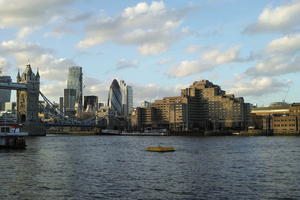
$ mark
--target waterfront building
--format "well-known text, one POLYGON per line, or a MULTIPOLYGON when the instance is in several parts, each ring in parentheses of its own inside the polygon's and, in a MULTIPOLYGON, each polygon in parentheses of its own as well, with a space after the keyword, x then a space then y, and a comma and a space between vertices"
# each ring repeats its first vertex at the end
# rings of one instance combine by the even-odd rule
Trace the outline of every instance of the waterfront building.
MULTIPOLYGON (((203 106, 202 111, 206 114, 202 116, 207 119, 207 121, 209 128, 218 129, 245 129, 247 126, 247 122, 249 117, 250 105, 245 103, 242 97, 237 98, 232 94, 226 94, 226 92, 221 89, 219 85, 215 85, 207 80, 203 80, 201 81, 197 81, 192 84, 189 88, 191 89, 195 89, 195 95, 192 96, 198 96, 202 101, 203 106)), ((187 89, 181 91, 186 94, 187 89)))
POLYGON ((274 103, 269 106, 257 108, 253 108, 251 112, 252 116, 251 117, 251 122, 254 129, 259 129, 264 130, 268 133, 279 134, 300 134, 300 103, 286 104, 287 103, 274 104, 274 103))
POLYGON ((108 98, 108 107, 116 113, 116 115, 121 115, 122 113, 122 95, 120 87, 118 81, 115 79, 114 79, 111 84, 109 91, 108 98))
POLYGON ((280 103, 276 102, 269 105, 270 106, 262 107, 252 108, 251 110, 251 114, 253 114, 257 116, 261 116, 278 115, 285 115, 289 113, 289 109, 290 105, 286 103, 280 103))
POLYGON ((98 110, 98 97, 96 96, 84 96, 84 111, 87 112, 94 112, 98 110))
MULTIPOLYGON (((10 102, 11 94, 11 90, 4 89, 0 89, 0 110, 5 110, 5 102, 10 102)), ((0 82, 9 83, 13 82, 12 81, 11 77, 9 76, 0 76, 0 82)))
POLYGON ((133 108, 133 92, 132 87, 126 84, 124 80, 121 80, 120 83, 120 87, 122 99, 122 109, 121 114, 124 116, 128 116, 132 110, 133 108))
POLYGON ((218 130, 235 129, 242 130, 246 128, 249 116, 250 108, 250 104, 245 104, 243 98, 235 98, 233 94, 227 94, 218 86, 206 80, 194 82, 190 87, 181 90, 181 96, 170 97, 166 97, 160 100, 156 100, 150 107, 137 108, 132 113, 131 122, 134 129, 143 129, 147 128, 160 129, 168 129, 174 131, 189 131, 218 130))
POLYGON ((76 89, 64 89, 64 109, 65 115, 69 116, 70 117, 74 117, 76 113, 75 107, 76 99, 76 89))
POLYGON ((69 68, 67 84, 67 89, 75 89, 76 91, 76 96, 75 103, 74 107, 76 112, 79 113, 82 111, 82 96, 83 92, 82 79, 83 75, 82 71, 82 67, 76 66, 74 66, 69 68))

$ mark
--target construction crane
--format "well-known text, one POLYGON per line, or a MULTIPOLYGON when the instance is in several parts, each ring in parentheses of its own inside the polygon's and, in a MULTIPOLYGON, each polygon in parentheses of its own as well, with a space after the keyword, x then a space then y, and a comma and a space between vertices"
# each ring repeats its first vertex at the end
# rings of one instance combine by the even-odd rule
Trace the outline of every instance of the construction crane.
POLYGON ((286 93, 285 94, 284 99, 281 101, 284 103, 288 94, 290 87, 290 85, 288 85, 288 89, 286 93))

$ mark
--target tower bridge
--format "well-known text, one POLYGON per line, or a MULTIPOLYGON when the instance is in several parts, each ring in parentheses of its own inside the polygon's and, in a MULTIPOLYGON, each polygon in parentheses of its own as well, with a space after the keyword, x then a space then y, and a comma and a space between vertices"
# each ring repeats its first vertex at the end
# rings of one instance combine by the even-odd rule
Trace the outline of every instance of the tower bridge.
POLYGON ((106 116, 99 118, 94 117, 90 119, 84 120, 79 120, 67 117, 60 110, 56 108, 53 104, 44 94, 40 92, 40 76, 38 70, 35 75, 31 68, 30 64, 27 64, 25 69, 21 76, 18 71, 17 78, 17 83, 4 83, 0 82, 0 89, 16 90, 17 92, 16 99, 17 97, 17 121, 16 123, 24 125, 24 129, 27 131, 30 136, 42 136, 46 134, 45 128, 54 127, 87 127, 102 128, 97 122, 101 122, 104 120, 110 120, 111 116, 106 116), (42 108, 44 112, 45 112, 55 119, 56 122, 43 123, 38 116, 41 106, 39 103, 39 96, 41 96, 47 104, 49 108, 42 108))

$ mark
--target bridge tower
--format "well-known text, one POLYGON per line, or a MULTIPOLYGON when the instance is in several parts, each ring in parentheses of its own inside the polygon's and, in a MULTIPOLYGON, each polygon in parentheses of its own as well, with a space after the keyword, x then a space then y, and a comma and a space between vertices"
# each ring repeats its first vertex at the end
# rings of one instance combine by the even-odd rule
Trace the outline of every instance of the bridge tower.
POLYGON ((27 64, 25 71, 22 73, 22 77, 18 71, 17 79, 17 83, 22 83, 27 85, 27 90, 17 90, 17 117, 18 123, 24 123, 24 127, 28 134, 33 136, 44 135, 46 134, 43 130, 41 122, 38 116, 39 108, 39 100, 40 78, 38 70, 35 76, 34 72, 33 74, 30 64, 27 64))

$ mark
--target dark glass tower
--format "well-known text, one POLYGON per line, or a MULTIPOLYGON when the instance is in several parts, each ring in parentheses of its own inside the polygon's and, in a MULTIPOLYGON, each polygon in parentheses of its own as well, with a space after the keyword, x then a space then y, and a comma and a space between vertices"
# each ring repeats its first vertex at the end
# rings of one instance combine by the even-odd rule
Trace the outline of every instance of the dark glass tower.
POLYGON ((108 106, 118 114, 116 115, 121 115, 122 111, 122 95, 120 87, 117 80, 115 79, 114 79, 110 87, 108 97, 108 106))

